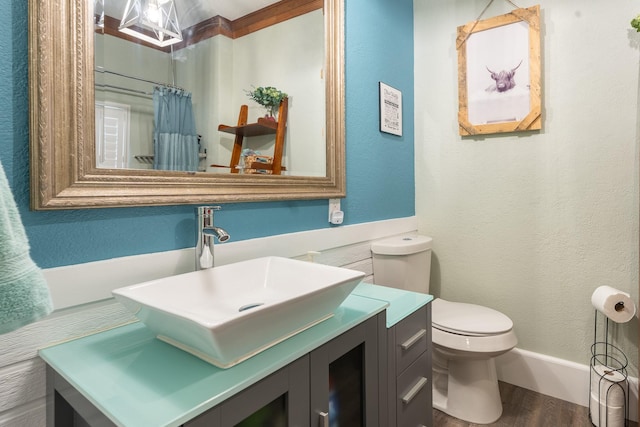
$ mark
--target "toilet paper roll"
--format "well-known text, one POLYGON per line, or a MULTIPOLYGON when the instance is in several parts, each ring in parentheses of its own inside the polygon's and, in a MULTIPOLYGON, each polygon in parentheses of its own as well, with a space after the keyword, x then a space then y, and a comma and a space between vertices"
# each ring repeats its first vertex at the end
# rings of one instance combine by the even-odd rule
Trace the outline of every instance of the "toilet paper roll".
POLYGON ((615 407, 609 406, 599 401, 597 395, 591 394, 590 399, 590 410, 591 422, 597 427, 624 427, 625 423, 625 407, 615 407))
POLYGON ((592 304, 598 311, 617 323, 626 323, 632 319, 636 312, 636 307, 629 294, 608 286, 599 286, 593 293, 591 298, 592 304))
POLYGON ((628 389, 627 381, 624 375, 620 372, 612 370, 611 368, 603 365, 591 366, 591 395, 599 399, 601 403, 611 407, 621 407, 625 406, 628 389))

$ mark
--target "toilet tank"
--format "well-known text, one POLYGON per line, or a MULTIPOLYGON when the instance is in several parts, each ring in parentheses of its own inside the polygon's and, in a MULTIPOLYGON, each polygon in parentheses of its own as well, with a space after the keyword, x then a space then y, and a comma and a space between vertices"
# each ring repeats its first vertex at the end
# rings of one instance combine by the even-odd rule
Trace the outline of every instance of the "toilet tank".
POLYGON ((373 256, 373 263, 374 283, 380 285, 428 294, 430 276, 432 237, 419 236, 397 236, 372 242, 371 249, 373 256))

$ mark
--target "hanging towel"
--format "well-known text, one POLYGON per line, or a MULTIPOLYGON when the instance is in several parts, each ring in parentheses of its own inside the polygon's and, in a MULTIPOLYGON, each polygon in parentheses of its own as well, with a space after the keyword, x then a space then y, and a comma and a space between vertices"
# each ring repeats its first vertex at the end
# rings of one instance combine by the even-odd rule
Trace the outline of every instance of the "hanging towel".
POLYGON ((28 240, 14 199, 9 187, 8 181, 1 163, 0 164, 0 334, 8 333, 45 316, 51 312, 53 307, 49 290, 41 270, 37 266, 30 257, 28 240))

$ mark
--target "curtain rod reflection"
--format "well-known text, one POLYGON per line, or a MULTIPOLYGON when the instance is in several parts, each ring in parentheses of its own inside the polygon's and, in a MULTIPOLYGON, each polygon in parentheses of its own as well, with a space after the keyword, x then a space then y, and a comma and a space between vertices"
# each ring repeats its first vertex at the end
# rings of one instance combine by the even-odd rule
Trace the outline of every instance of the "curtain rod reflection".
POLYGON ((120 91, 129 92, 135 95, 143 97, 152 97, 154 93, 144 91, 112 85, 106 84, 100 84, 96 83, 95 85, 96 89, 100 89, 107 90, 111 89, 119 92, 120 91))
POLYGON ((139 81, 140 81, 160 86, 181 90, 185 90, 184 89, 175 85, 145 79, 133 76, 131 76, 121 73, 107 70, 102 67, 96 67, 95 72, 114 75, 139 81))

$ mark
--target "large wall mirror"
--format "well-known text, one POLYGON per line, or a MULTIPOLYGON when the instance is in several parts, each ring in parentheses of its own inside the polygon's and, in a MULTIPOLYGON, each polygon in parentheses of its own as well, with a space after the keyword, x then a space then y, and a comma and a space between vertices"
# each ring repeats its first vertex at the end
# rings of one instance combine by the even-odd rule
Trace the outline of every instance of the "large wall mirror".
POLYGON ((31 176, 31 208, 37 210, 105 207, 332 198, 345 196, 343 57, 343 0, 252 0, 248 2, 196 0, 29 0, 31 176), (279 90, 281 97, 268 95, 251 96, 251 92, 270 87, 279 90), (266 98, 274 105, 260 105, 258 98, 266 98))

